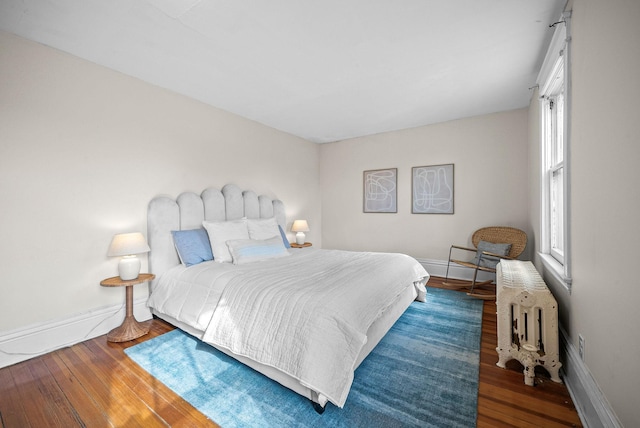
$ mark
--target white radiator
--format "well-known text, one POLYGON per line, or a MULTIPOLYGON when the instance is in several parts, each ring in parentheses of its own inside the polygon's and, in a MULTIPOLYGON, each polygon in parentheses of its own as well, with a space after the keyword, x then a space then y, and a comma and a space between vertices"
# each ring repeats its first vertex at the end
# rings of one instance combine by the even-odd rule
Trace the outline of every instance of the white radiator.
POLYGON ((516 359, 524 366, 525 384, 534 386, 534 372, 536 365, 544 366, 554 382, 561 382, 558 372, 562 365, 559 361, 557 302, 532 263, 513 260, 502 260, 497 267, 497 337, 498 345, 496 349, 499 356, 498 366, 505 369, 505 363, 512 359, 516 359))

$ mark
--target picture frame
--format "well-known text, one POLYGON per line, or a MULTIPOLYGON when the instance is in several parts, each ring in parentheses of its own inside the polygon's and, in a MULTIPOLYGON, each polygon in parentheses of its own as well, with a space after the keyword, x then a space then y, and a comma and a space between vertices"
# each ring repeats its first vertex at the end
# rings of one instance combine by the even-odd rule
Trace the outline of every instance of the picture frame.
POLYGON ((412 214, 454 214, 454 164, 441 164, 443 165, 421 166, 412 168, 412 214))
POLYGON ((397 213, 397 168, 386 168, 388 169, 368 170, 363 172, 363 213, 397 213))

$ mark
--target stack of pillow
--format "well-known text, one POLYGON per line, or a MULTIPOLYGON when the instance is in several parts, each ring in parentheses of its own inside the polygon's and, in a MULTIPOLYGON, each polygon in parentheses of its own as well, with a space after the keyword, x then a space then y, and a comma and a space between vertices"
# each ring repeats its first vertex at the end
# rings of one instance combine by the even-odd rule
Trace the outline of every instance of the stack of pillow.
POLYGON ((291 255, 287 250, 290 246, 283 229, 277 223, 274 217, 266 219, 243 219, 219 222, 203 221, 203 228, 178 231, 172 231, 174 241, 181 263, 188 266, 211 260, 220 263, 242 264, 287 256, 291 255))

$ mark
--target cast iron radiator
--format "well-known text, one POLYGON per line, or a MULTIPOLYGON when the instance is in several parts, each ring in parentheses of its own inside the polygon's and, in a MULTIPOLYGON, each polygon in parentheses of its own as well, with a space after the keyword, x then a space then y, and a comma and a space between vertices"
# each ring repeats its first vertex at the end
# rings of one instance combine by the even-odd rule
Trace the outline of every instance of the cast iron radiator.
POLYGON ((497 335, 498 345, 496 349, 499 356, 498 366, 505 369, 505 363, 512 359, 518 360, 524 367, 524 380, 526 385, 534 386, 535 367, 539 365, 545 368, 554 382, 561 382, 558 372, 562 365, 559 360, 558 325, 557 302, 532 263, 514 260, 502 260, 497 267, 497 335))

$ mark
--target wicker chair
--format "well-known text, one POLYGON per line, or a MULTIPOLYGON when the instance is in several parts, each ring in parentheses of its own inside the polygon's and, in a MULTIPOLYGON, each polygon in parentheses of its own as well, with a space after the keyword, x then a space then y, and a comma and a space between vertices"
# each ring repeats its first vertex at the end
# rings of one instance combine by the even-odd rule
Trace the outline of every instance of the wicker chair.
POLYGON ((471 288, 467 294, 474 297, 486 300, 495 299, 495 290, 493 292, 477 288, 492 283, 492 280, 480 282, 476 281, 478 271, 491 272, 495 274, 496 270, 495 266, 500 259, 515 259, 523 253, 527 243, 527 236, 525 232, 516 228, 497 226, 480 228, 472 235, 472 242, 475 248, 471 248, 454 245, 450 247, 449 257, 444 285, 450 288, 471 288), (449 279, 449 267, 452 262, 474 270, 472 282, 454 279, 449 279), (481 241, 493 244, 511 244, 507 254, 499 254, 477 248, 481 241), (475 258, 470 261, 452 259, 452 254, 454 250, 460 250, 475 253, 475 258))

